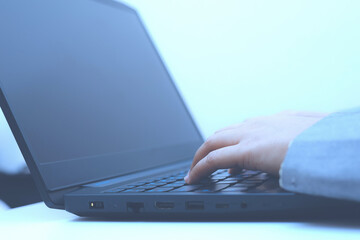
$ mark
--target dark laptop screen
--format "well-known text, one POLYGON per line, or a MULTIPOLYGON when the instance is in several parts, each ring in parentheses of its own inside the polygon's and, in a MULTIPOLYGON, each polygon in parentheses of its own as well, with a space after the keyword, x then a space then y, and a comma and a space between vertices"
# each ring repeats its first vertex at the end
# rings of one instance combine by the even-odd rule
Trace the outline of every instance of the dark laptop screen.
POLYGON ((26 1, 12 0, 0 2, 0 28, 2 32, 0 40, 0 74, 1 88, 27 146, 47 186, 51 190, 136 171, 190 158, 202 140, 196 128, 138 17, 134 11, 120 4, 104 4, 100 1, 84 0, 64 0, 58 1, 42 0, 26 1))

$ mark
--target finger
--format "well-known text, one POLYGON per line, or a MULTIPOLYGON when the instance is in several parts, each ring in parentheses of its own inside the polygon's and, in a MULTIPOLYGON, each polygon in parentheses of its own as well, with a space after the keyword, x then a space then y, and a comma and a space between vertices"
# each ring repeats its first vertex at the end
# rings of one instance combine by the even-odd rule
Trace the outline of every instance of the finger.
POLYGON ((204 144, 202 144, 195 154, 192 164, 190 169, 191 169, 203 158, 211 152, 217 149, 222 148, 228 146, 234 145, 239 143, 241 137, 238 136, 239 133, 234 134, 236 133, 229 131, 225 131, 227 132, 223 132, 216 134, 213 135, 206 140, 204 144))
POLYGON ((188 175, 185 178, 185 180, 189 185, 198 181, 202 178, 207 176, 219 169, 231 168, 240 167, 244 167, 244 163, 247 154, 238 145, 234 145, 215 150, 210 153, 196 164, 190 171, 188 175))

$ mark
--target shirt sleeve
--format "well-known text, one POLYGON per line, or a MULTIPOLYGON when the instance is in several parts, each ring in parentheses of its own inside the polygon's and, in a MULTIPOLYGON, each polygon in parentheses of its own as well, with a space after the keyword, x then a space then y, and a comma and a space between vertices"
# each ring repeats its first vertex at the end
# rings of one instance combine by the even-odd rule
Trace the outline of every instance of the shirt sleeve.
POLYGON ((360 201, 360 108, 334 113, 324 118, 302 133, 290 144, 287 154, 280 170, 280 184, 284 189, 295 192, 344 199, 360 201))

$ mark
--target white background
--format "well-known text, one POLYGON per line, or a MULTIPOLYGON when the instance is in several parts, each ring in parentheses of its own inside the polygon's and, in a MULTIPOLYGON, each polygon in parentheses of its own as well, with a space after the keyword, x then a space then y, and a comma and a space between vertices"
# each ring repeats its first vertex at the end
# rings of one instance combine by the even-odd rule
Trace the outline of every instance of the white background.
POLYGON ((254 0, 250 1, 232 0, 217 1, 211 0, 153 0, 149 1, 139 0, 127 0, 128 4, 135 7, 142 17, 150 33, 200 127, 206 137, 221 127, 238 122, 250 117, 275 113, 286 109, 325 111, 335 111, 360 105, 360 1, 324 1, 316 0, 286 1, 254 0))

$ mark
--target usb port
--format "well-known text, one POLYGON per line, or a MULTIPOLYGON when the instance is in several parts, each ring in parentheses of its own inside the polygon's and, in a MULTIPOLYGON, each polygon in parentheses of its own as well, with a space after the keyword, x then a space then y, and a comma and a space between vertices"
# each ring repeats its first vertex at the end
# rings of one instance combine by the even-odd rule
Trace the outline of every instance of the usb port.
POLYGON ((130 212, 135 213, 139 213, 144 211, 144 203, 142 202, 127 202, 127 211, 130 212))
POLYGON ((175 205, 174 202, 155 202, 155 204, 156 208, 161 209, 170 209, 174 208, 175 205))
POLYGON ((93 201, 89 202, 89 208, 92 209, 103 209, 104 207, 104 203, 101 201, 93 201))
POLYGON ((217 203, 216 206, 216 208, 222 209, 229 208, 229 204, 225 203, 217 203))
POLYGON ((203 210, 204 208, 204 202, 202 201, 190 201, 186 202, 186 209, 189 210, 203 210))

